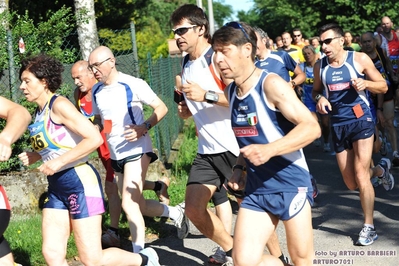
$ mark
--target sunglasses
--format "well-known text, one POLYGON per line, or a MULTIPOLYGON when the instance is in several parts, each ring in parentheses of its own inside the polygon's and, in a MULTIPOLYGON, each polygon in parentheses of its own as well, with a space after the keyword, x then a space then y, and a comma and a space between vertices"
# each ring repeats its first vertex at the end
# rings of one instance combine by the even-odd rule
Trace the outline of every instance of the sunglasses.
POLYGON ((298 35, 294 35, 294 37, 300 37, 302 35, 300 34, 298 35))
POLYGON ((340 36, 336 36, 338 37, 328 38, 322 41, 320 41, 320 46, 324 46, 322 45, 325 44, 327 45, 331 43, 334 39, 341 38, 340 36))
POLYGON ((188 32, 189 29, 191 29, 195 27, 197 27, 197 25, 191 25, 193 26, 189 26, 181 27, 176 29, 172 29, 172 31, 173 33, 178 35, 181 36, 188 32))
POLYGON ((231 28, 240 29, 243 33, 244 35, 247 39, 249 41, 251 40, 245 30, 240 23, 236 22, 231 22, 227 23, 223 26, 233 27, 231 28))
POLYGON ((88 69, 92 71, 93 71, 94 67, 97 71, 99 67, 105 62, 111 59, 112 58, 108 58, 100 62, 98 62, 88 66, 88 69))

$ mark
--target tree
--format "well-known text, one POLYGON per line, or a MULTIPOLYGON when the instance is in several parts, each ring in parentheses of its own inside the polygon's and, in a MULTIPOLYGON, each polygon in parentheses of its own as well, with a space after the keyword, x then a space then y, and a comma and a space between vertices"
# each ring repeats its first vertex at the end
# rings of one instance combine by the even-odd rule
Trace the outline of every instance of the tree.
POLYGON ((286 0, 253 0, 255 4, 253 9, 249 11, 251 15, 246 17, 252 19, 251 25, 260 27, 266 31, 273 38, 279 35, 284 31, 291 32, 293 28, 299 27, 305 37, 317 36, 317 28, 329 22, 336 22, 345 30, 349 30, 355 35, 359 35, 366 31, 372 30, 380 23, 380 19, 384 16, 389 16, 392 21, 399 21, 399 15, 397 11, 399 8, 399 2, 395 1, 359 0, 334 0, 330 1, 316 0, 290 1, 286 0))
POLYGON ((75 0, 75 14, 77 25, 78 39, 82 57, 84 60, 88 60, 89 55, 95 48, 99 46, 99 42, 98 37, 94 7, 94 0, 75 0))

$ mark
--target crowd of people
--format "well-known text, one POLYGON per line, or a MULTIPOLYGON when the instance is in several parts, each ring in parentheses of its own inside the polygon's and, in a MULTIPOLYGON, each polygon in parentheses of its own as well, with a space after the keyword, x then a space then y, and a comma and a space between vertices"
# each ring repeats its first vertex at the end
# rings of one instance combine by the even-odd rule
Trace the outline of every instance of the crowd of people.
MULTIPOLYGON (((28 126, 31 116, 25 108, 0 96, 0 117, 8 120, 0 135, 0 161, 9 160, 12 145, 28 128, 33 150, 18 154, 24 166, 42 160, 38 170, 48 176, 48 194, 42 213, 43 255, 48 265, 66 265, 67 241, 72 230, 81 262, 85 265, 160 265, 156 250, 145 246, 145 226, 143 216, 169 217, 176 225, 178 238, 183 239, 189 234, 189 219, 202 234, 219 246, 207 261, 216 265, 290 265, 288 257, 282 252, 275 229, 280 220, 284 225, 290 260, 295 265, 312 265, 314 253, 311 208, 318 192, 315 178, 311 175, 302 149, 308 145, 322 146, 324 152, 334 151, 344 182, 349 190, 358 190, 365 221, 355 244, 365 246, 372 244, 378 237, 374 224, 374 186, 382 184, 387 191, 394 188, 391 166, 399 166, 399 158, 394 116, 399 97, 398 84, 399 33, 392 30, 393 24, 388 17, 382 17, 380 30, 363 33, 358 40, 334 22, 319 28, 318 36, 305 40, 299 28, 284 32, 273 41, 263 29, 240 22, 229 22, 210 35, 209 21, 204 11, 195 5, 185 4, 175 10, 170 18, 177 46, 183 54, 181 73, 176 76, 175 92, 184 96, 175 102, 181 119, 193 118, 197 130, 198 142, 197 154, 192 164, 185 192, 185 202, 170 207, 168 193, 169 179, 164 177, 154 182, 145 180, 149 164, 157 160, 148 132, 168 113, 168 108, 144 80, 119 72, 113 52, 107 46, 100 46, 93 50, 88 59, 76 62, 70 71, 76 86, 74 103, 56 93, 61 84, 63 67, 59 60, 43 53, 22 60, 19 76, 21 81, 20 89, 27 100, 37 105, 32 124, 28 126), (102 181, 96 169, 88 163, 88 155, 97 150, 106 170, 105 189, 109 204, 110 227, 102 234, 101 221, 105 208, 102 181), (120 249, 119 220, 122 208, 127 215, 133 252, 120 249), (240 205, 232 237, 232 212, 227 193, 235 195, 240 205), (378 152, 387 157, 386 141, 393 149, 392 158, 384 157, 375 166, 371 154, 378 152), (142 192, 147 189, 157 192, 159 201, 145 199, 142 192), (143 104, 153 109, 149 117, 143 116, 143 104), (215 214, 206 207, 212 200, 216 210, 215 214), (265 245, 270 254, 263 254, 265 245)), ((3 235, 10 220, 10 206, 4 189, 0 184, 0 265, 15 265, 11 250, 3 235)))

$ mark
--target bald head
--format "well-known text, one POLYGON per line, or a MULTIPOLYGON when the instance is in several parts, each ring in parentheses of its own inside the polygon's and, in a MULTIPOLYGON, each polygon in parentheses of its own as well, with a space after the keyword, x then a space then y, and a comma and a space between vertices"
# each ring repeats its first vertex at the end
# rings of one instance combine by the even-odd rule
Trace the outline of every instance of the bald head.
POLYGON ((81 61, 78 61, 72 66, 71 71, 71 75, 77 88, 82 92, 87 92, 91 91, 92 88, 96 82, 96 80, 91 70, 89 70, 88 66, 88 62, 83 60, 79 60, 81 61))
POLYGON ((381 20, 381 26, 383 30, 384 33, 389 33, 391 30, 393 26, 393 24, 390 18, 386 16, 384 16, 381 20))
POLYGON ((89 56, 89 62, 88 60, 89 67, 92 71, 98 81, 102 82, 107 85, 111 84, 111 83, 117 79, 117 71, 115 65, 116 61, 112 52, 108 47, 104 46, 99 46, 93 50, 89 56))

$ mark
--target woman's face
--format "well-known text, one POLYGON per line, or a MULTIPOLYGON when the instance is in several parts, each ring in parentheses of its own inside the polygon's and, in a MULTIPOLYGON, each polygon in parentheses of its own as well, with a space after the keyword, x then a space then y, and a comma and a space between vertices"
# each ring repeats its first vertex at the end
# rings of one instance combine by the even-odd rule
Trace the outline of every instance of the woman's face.
POLYGON ((27 101, 31 102, 35 102, 45 91, 46 87, 46 83, 44 81, 40 80, 32 73, 27 70, 26 70, 22 72, 20 89, 23 93, 27 100, 27 101))
POLYGON ((308 49, 304 49, 303 52, 304 57, 306 61, 307 63, 308 61, 308 63, 313 61, 315 57, 315 54, 311 51, 313 50, 308 49))

